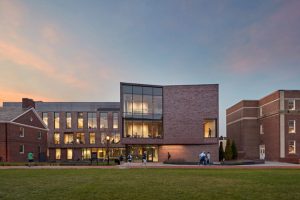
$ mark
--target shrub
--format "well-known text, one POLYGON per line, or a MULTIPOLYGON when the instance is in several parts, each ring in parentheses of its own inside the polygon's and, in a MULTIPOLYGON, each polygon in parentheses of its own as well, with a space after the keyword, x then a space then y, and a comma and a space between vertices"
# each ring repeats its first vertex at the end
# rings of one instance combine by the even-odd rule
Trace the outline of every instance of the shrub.
POLYGON ((229 138, 226 143, 225 152, 225 160, 231 160, 232 158, 232 153, 231 142, 229 138))
POLYGON ((225 154, 223 147, 223 142, 220 142, 219 151, 219 160, 220 162, 224 160, 224 152, 225 154))
POLYGON ((234 159, 234 160, 238 158, 238 154, 236 145, 234 140, 233 139, 231 147, 232 151, 232 159, 234 159))

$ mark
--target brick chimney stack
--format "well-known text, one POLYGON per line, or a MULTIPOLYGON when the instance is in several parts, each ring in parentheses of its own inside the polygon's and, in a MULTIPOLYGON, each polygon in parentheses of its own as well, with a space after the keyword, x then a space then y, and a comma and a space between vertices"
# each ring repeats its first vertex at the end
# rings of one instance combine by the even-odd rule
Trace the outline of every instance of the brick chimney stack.
POLYGON ((35 108, 35 101, 32 99, 26 98, 22 98, 22 108, 35 108))

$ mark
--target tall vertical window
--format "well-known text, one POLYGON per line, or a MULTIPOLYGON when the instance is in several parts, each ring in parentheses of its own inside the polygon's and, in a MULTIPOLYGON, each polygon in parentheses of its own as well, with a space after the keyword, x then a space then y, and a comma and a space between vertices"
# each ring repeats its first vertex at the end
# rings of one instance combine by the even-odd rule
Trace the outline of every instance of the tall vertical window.
POLYGON ((77 128, 79 129, 83 129, 83 112, 78 112, 77 119, 77 128))
POLYGON ((288 150, 289 154, 296 154, 296 141, 294 140, 290 141, 289 140, 288 146, 288 150))
POLYGON ((290 99, 289 101, 288 99, 288 110, 295 110, 295 100, 294 99, 290 99))
POLYGON ((294 120, 289 120, 288 123, 288 132, 291 133, 296 133, 296 121, 294 120))
POLYGON ((54 133, 54 144, 60 144, 60 133, 56 133, 58 132, 54 133))
POLYGON ((55 149, 55 156, 56 160, 60 160, 61 158, 61 149, 55 149))
POLYGON ((76 144, 85 144, 85 134, 83 133, 76 133, 76 144))
POLYGON ((106 143, 106 135, 108 134, 104 133, 101 133, 101 143, 104 144, 106 143))
POLYGON ((216 130, 216 120, 212 119, 205 119, 204 122, 204 137, 206 138, 217 137, 216 130))
POLYGON ((100 128, 108 128, 108 124, 107 113, 100 113, 100 128))
POLYGON ((42 114, 42 119, 44 123, 48 126, 48 113, 44 112, 42 114))
POLYGON ((67 129, 71 129, 72 127, 72 119, 71 114, 72 113, 68 112, 66 114, 66 127, 67 129))
POLYGON ((264 134, 263 126, 264 125, 260 124, 260 134, 264 134))
POLYGON ((68 160, 72 160, 73 158, 73 149, 67 149, 67 158, 68 160))
POLYGON ((112 143, 117 144, 120 142, 120 133, 119 132, 115 132, 114 134, 113 132, 113 138, 112 143))
POLYGON ((19 130, 19 137, 24 137, 24 127, 20 127, 19 130))
POLYGON ((24 145, 22 144, 20 145, 19 146, 19 152, 20 154, 24 154, 24 145))
POLYGON ((262 107, 259 107, 259 111, 260 117, 263 115, 263 111, 262 107))
POLYGON ((90 144, 95 144, 96 140, 96 136, 95 133, 91 133, 90 132, 89 137, 90 144))
POLYGON ((38 131, 38 134, 37 139, 41 140, 42 138, 42 132, 40 131, 38 131))
POLYGON ((74 134, 72 133, 64 133, 64 144, 73 144, 74 142, 74 134))
POLYGON ((89 129, 93 129, 97 128, 97 120, 96 113, 92 112, 93 113, 88 113, 88 127, 89 129))
POLYGON ((58 112, 55 112, 54 115, 54 127, 55 129, 59 129, 60 127, 60 117, 58 112))
POLYGON ((119 114, 117 113, 113 113, 113 129, 118 129, 119 123, 119 114))

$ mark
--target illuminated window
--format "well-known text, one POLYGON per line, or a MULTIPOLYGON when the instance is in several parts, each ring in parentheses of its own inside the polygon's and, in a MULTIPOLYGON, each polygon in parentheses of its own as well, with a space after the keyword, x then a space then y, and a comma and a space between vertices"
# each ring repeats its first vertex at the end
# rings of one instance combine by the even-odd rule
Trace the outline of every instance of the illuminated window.
POLYGON ((118 113, 113 113, 113 129, 118 129, 119 120, 119 116, 118 113))
POLYGON ((97 128, 97 120, 96 113, 88 113, 88 127, 89 129, 93 129, 97 128))
POLYGON ((85 134, 83 133, 76 133, 76 144, 85 144, 85 134))
POLYGON ((24 128, 22 127, 20 127, 19 132, 19 137, 24 137, 24 128))
POLYGON ((260 124, 260 134, 264 134, 263 126, 264 125, 260 124))
POLYGON ((100 128, 108 128, 108 124, 107 113, 100 113, 100 128))
POLYGON ((82 148, 82 158, 85 159, 90 159, 91 157, 91 149, 89 148, 82 148))
POLYGON ((118 132, 116 132, 114 133, 112 139, 113 137, 112 142, 113 143, 115 143, 116 144, 120 142, 120 133, 118 132))
POLYGON ((289 127, 288 132, 291 133, 296 133, 296 121, 294 120, 289 120, 288 123, 288 129, 289 127))
POLYGON ((295 100, 288 100, 288 110, 295 110, 295 100))
POLYGON ((60 144, 60 133, 54 133, 54 144, 60 144))
POLYGON ((104 133, 101 133, 101 143, 104 144, 106 143, 106 135, 108 134, 104 133))
POLYGON ((73 150, 71 149, 67 149, 67 158, 68 160, 72 160, 73 158, 73 150))
POLYGON ((289 141, 288 149, 289 148, 288 150, 290 155, 291 154, 296 154, 296 142, 294 139, 293 141, 289 141))
POLYGON ((55 152, 55 156, 56 160, 60 160, 61 158, 61 149, 56 149, 55 152))
POLYGON ((77 128, 79 129, 83 129, 83 113, 81 112, 79 112, 77 118, 77 128))
POLYGON ((74 142, 74 134, 72 133, 64 133, 64 144, 73 144, 74 142))
POLYGON ((44 112, 42 114, 42 119, 44 123, 48 126, 48 113, 44 112))
POLYGON ((66 114, 66 127, 67 129, 71 129, 72 127, 72 119, 71 114, 72 113, 68 112, 66 114))
POLYGON ((96 140, 96 136, 95 133, 91 133, 89 134, 90 144, 95 144, 96 140))
POLYGON ((24 145, 22 144, 20 145, 19 146, 19 152, 20 154, 24 154, 24 145))
POLYGON ((207 138, 217 137, 216 130, 216 120, 207 119, 205 120, 204 121, 204 137, 207 138))
POLYGON ((55 112, 54 115, 54 127, 55 129, 59 129, 60 127, 60 120, 59 113, 55 112))

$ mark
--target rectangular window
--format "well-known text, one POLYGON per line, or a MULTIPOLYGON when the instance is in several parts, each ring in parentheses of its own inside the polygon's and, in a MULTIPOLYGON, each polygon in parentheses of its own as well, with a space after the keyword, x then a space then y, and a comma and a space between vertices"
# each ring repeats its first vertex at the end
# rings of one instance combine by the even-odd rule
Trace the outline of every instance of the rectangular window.
POLYGON ((56 112, 54 114, 54 129, 59 129, 60 127, 60 119, 59 114, 60 113, 56 112))
POLYGON ((288 133, 296 133, 296 121, 294 120, 289 120, 288 123, 288 133))
POLYGON ((61 158, 61 149, 56 149, 55 152, 55 156, 56 160, 60 160, 61 158))
POLYGON ((77 128, 79 129, 83 129, 83 112, 78 112, 77 121, 77 128))
POLYGON ((207 138, 217 137, 216 128, 216 120, 209 119, 205 119, 207 120, 204 120, 204 137, 207 138))
POLYGON ((118 129, 119 121, 119 114, 117 113, 113 113, 113 129, 118 129))
POLYGON ((42 132, 40 130, 38 133, 38 137, 37 137, 40 141, 42 138, 42 132))
POLYGON ((107 113, 100 113, 100 128, 108 128, 108 124, 107 113))
POLYGON ((117 144, 120 142, 120 133, 119 132, 115 132, 113 135, 113 138, 112 143, 117 144))
POLYGON ((42 114, 42 119, 44 123, 48 126, 48 113, 44 112, 42 114))
POLYGON ((24 128, 22 127, 20 127, 19 132, 19 137, 24 137, 24 128))
POLYGON ((76 133, 76 144, 85 144, 85 134, 83 133, 76 133))
POLYGON ((294 139, 293 141, 289 141, 288 149, 289 148, 288 150, 290 155, 291 154, 296 154, 296 142, 294 139))
POLYGON ((97 127, 97 120, 96 113, 92 112, 94 113, 88 113, 88 128, 91 129, 96 129, 97 127))
POLYGON ((54 144, 60 144, 60 133, 54 133, 54 144))
POLYGON ((66 127, 67 129, 71 129, 72 127, 72 119, 71 114, 72 113, 68 112, 66 114, 66 127))
POLYGON ((74 142, 74 134, 72 133, 65 133, 64 136, 64 144, 73 144, 74 142))
POLYGON ((293 99, 294 100, 290 99, 292 100, 288 100, 288 110, 295 110, 295 100, 293 99))
POLYGON ((259 107, 259 111, 260 117, 264 114, 263 113, 262 107, 259 107))
POLYGON ((20 154, 24 154, 24 145, 22 143, 19 147, 19 152, 20 154))
POLYGON ((96 136, 95 133, 90 133, 89 136, 90 144, 95 144, 96 140, 96 136))
POLYGON ((264 125, 260 124, 260 134, 264 134, 263 126, 264 125))
POLYGON ((73 149, 67 149, 67 158, 68 160, 72 160, 73 158, 73 149))
POLYGON ((89 148, 82 148, 82 159, 90 159, 91 157, 91 149, 89 148))
POLYGON ((106 144, 106 135, 108 134, 104 133, 101 133, 101 142, 102 144, 106 144))

